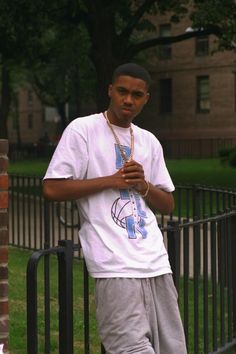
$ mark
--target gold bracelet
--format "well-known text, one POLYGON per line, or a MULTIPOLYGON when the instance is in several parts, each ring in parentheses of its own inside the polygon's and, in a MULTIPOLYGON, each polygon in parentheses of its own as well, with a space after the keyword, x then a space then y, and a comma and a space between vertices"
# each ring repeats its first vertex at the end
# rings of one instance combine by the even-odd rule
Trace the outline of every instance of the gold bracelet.
POLYGON ((150 189, 150 183, 145 180, 145 182, 147 186, 147 188, 144 194, 142 194, 140 193, 141 196, 145 198, 148 194, 150 189))

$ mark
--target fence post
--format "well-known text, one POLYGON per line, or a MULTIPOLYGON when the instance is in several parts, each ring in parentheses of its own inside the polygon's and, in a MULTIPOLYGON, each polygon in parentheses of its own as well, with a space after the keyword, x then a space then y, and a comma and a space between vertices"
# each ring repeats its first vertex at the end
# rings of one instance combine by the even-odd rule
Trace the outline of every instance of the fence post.
POLYGON ((26 299, 27 305, 27 354, 38 354, 38 333, 37 310, 38 303, 37 298, 37 268, 41 255, 40 251, 33 253, 28 262, 27 267, 27 301, 26 299))
POLYGON ((9 199, 8 188, 8 176, 7 172, 8 164, 8 141, 4 139, 0 139, 0 344, 4 344, 4 353, 8 353, 9 327, 9 318, 8 295, 8 246, 9 238, 8 217, 9 219, 8 210, 8 203, 9 199))
MULTIPOLYGON (((50 354, 50 285, 49 287, 50 279, 50 271, 49 258, 49 254, 46 254, 44 258, 44 284, 45 282, 44 293, 45 300, 44 307, 45 313, 49 315, 45 319, 45 354, 50 354)), ((45 199, 44 200, 44 249, 48 249, 50 246, 50 202, 45 199)))
POLYGON ((173 273, 173 277, 174 281, 177 291, 179 291, 179 287, 180 269, 180 234, 179 225, 178 221, 176 221, 170 220, 172 221, 168 221, 167 242, 168 240, 168 252, 170 263, 173 273))
MULTIPOLYGON (((236 257, 234 256, 236 252, 236 215, 235 213, 232 217, 231 230, 231 239, 232 259, 232 274, 235 274, 236 264, 236 257)), ((232 278, 232 288, 233 308, 233 336, 236 337, 236 278, 234 275, 232 278)), ((236 213, 236 206, 234 206, 233 209, 236 213)))
POLYGON ((59 286, 58 290, 59 294, 59 354, 73 354, 73 244, 71 240, 59 240, 59 246, 64 247, 64 252, 58 254, 58 259, 59 263, 58 268, 59 286))
POLYGON ((196 184, 194 184, 192 189, 193 207, 193 218, 196 219, 200 219, 201 213, 201 189, 200 185, 196 184))

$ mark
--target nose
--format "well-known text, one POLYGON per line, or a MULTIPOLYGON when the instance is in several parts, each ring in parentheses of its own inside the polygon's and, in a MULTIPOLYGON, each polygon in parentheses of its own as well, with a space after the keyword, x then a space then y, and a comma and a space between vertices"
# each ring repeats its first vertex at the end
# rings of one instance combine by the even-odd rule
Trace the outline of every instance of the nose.
POLYGON ((127 94, 126 96, 125 94, 124 100, 124 104, 129 105, 129 106, 133 104, 132 94, 131 96, 131 94, 127 94))

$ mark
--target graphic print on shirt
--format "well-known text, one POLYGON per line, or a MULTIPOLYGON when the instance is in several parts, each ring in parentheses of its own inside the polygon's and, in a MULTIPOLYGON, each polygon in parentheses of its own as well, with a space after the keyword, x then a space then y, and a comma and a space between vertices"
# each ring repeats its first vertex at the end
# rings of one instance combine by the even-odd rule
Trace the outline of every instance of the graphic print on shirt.
MULTIPOLYGON (((146 213, 142 210, 140 200, 140 195, 135 191, 131 189, 124 190, 120 190, 120 196, 114 202, 111 208, 111 215, 113 220, 117 225, 121 227, 127 231, 128 238, 135 239, 141 236, 143 238, 147 238, 147 232, 145 228, 145 223, 146 213)), ((116 162, 116 169, 122 168, 123 164, 123 159, 117 144, 115 144, 116 162)), ((127 156, 130 156, 130 148, 126 146, 121 146, 127 156)))

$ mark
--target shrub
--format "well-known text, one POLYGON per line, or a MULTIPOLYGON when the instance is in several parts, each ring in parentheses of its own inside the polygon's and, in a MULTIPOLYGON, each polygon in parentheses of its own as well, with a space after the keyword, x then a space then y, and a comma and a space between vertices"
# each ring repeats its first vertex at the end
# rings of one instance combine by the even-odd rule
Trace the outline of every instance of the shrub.
POLYGON ((219 150, 218 155, 219 153, 220 160, 222 164, 225 164, 226 162, 228 163, 229 156, 232 150, 232 148, 226 148, 219 150))
POLYGON ((235 167, 236 169, 236 148, 234 148, 231 152, 229 156, 229 164, 231 167, 235 167))
POLYGON ((232 167, 236 167, 236 146, 233 146, 235 147, 221 149, 219 152, 219 157, 222 164, 226 164, 232 167))

